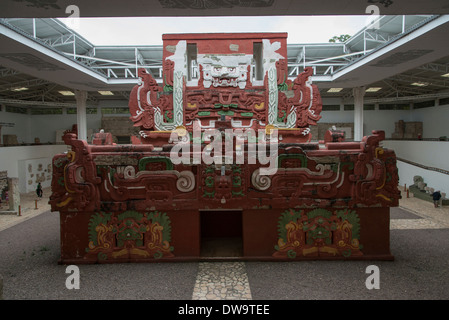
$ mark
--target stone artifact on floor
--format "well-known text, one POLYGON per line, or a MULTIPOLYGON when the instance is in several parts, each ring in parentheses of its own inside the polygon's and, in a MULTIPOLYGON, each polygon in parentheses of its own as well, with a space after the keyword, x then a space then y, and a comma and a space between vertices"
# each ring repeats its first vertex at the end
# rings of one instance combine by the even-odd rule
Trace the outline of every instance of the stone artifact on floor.
MULTIPOLYGON (((409 187, 409 191, 413 194, 414 197, 431 202, 434 202, 432 194, 434 193, 435 189, 435 188, 428 187, 424 180, 422 176, 416 175, 418 176, 414 176, 413 181, 414 179, 414 184, 409 187)), ((440 203, 443 207, 449 205, 449 199, 446 198, 446 194, 445 192, 441 192, 441 196, 440 203)))

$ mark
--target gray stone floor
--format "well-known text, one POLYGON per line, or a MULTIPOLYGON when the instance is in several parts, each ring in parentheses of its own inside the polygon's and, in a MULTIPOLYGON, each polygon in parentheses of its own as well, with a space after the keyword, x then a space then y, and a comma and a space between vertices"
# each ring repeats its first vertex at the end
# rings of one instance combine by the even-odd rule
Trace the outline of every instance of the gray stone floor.
POLYGON ((42 299, 65 300, 105 300, 299 300, 342 300, 346 299, 387 300, 449 300, 449 260, 446 255, 449 250, 449 208, 434 208, 432 203, 408 197, 404 193, 399 207, 391 210, 391 249, 395 261, 315 261, 293 262, 187 262, 138 264, 80 265, 80 289, 68 290, 65 285, 68 276, 65 265, 58 265, 59 253, 59 215, 50 211, 45 198, 39 202, 36 210, 33 195, 22 195, 22 217, 0 215, 0 273, 3 277, 3 298, 7 300, 27 300, 42 299), (364 284, 367 277, 366 267, 374 264, 380 268, 380 290, 368 290, 364 284))

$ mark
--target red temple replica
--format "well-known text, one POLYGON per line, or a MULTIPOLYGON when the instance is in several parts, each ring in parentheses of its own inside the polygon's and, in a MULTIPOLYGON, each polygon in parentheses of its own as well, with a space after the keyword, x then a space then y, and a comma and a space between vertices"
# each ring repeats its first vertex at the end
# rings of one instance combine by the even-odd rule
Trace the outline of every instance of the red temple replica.
POLYGON ((114 145, 106 139, 91 145, 70 133, 64 135, 64 142, 71 146, 71 151, 54 157, 51 203, 52 211, 60 211, 61 237, 61 263, 93 263, 170 261, 212 259, 272 260, 276 261, 318 259, 391 259, 389 233, 389 209, 398 205, 400 196, 395 153, 378 145, 384 138, 384 131, 375 131, 360 142, 344 142, 342 134, 329 132, 323 143, 312 143, 310 129, 321 117, 322 104, 318 89, 311 81, 312 71, 309 67, 292 82, 287 78, 287 33, 255 33, 251 34, 175 34, 163 35, 163 84, 159 85, 149 72, 143 69, 139 70, 140 81, 131 92, 129 107, 132 121, 140 130, 140 137, 133 137, 133 145, 114 145))

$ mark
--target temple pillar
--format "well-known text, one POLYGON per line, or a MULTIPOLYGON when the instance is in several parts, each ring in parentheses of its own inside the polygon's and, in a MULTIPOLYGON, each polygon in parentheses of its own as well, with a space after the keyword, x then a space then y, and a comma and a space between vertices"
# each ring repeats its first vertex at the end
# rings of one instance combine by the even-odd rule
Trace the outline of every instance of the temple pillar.
POLYGON ((8 188, 9 206, 9 210, 12 211, 17 212, 17 215, 18 214, 20 203, 20 192, 19 187, 18 178, 8 178, 8 188))
POLYGON ((365 91, 365 87, 355 87, 357 88, 353 88, 354 104, 354 141, 361 141, 364 135, 363 134, 363 115, 364 103, 363 103, 365 91))
POLYGON ((87 140, 87 130, 86 111, 87 91, 75 90, 75 96, 77 104, 77 115, 78 139, 81 140, 87 140))

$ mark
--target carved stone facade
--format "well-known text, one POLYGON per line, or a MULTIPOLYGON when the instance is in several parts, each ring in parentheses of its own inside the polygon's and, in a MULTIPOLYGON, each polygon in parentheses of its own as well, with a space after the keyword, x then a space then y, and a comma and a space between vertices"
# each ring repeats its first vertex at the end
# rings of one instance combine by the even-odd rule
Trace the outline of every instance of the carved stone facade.
POLYGON ((131 136, 138 136, 138 132, 137 128, 133 127, 133 122, 127 117, 122 117, 118 116, 112 117, 102 117, 101 122, 101 128, 104 132, 112 134, 113 140, 115 143, 119 143, 124 140, 129 142, 127 143, 131 143, 131 136))
POLYGON ((315 125, 321 117, 322 104, 318 88, 311 83, 312 68, 308 68, 293 81, 288 80, 287 68, 286 33, 274 34, 241 34, 237 36, 225 34, 201 35, 164 35, 164 86, 160 87, 152 76, 143 69, 139 70, 140 85, 136 86, 131 93, 129 105, 132 120, 140 130, 143 143, 158 144, 165 132, 182 127, 191 133, 195 124, 204 129, 216 129, 215 122, 223 116, 229 121, 232 129, 263 129, 267 126, 277 128, 285 141, 306 142, 311 140, 310 126, 315 125))
POLYGON ((208 236, 239 236, 242 244, 242 258, 279 260, 304 259, 393 259, 389 249, 389 207, 398 206, 400 196, 395 153, 378 145, 385 137, 384 131, 374 131, 360 142, 341 142, 311 143, 311 127, 317 126, 322 106, 318 89, 311 81, 312 69, 307 69, 293 81, 287 81, 286 34, 244 34, 164 35, 164 83, 160 87, 146 70, 139 70, 141 81, 131 92, 129 104, 131 119, 140 134, 140 140, 131 145, 90 145, 68 132, 63 138, 72 151, 54 157, 51 203, 52 210, 61 213, 61 263, 194 260, 203 259, 201 245, 206 227, 208 236), (244 132, 261 129, 263 136, 248 136, 223 157, 215 158, 216 146, 225 147, 225 142, 219 139, 212 141, 203 137, 208 129, 214 129, 223 137, 237 138, 244 132), (255 157, 251 145, 257 146, 258 156, 268 151, 276 170, 268 173, 264 157, 255 157), (189 150, 188 157, 181 161, 175 156, 183 147, 189 150), (205 155, 212 157, 215 161, 207 163, 205 155))
POLYGON ((20 202, 20 194, 18 184, 18 178, 8 178, 7 171, 0 171, 0 212, 3 213, 14 214, 18 214, 20 202))
POLYGON ((345 133, 345 141, 353 141, 354 135, 354 123, 345 123, 341 122, 329 123, 323 123, 319 122, 316 126, 312 126, 311 129, 312 141, 319 141, 324 140, 326 132, 331 128, 335 126, 337 130, 343 130, 345 133))
POLYGON ((6 146, 18 146, 19 144, 18 140, 16 135, 3 135, 3 145, 6 146))
POLYGON ((423 134, 423 123, 421 122, 406 122, 402 120, 395 122, 395 131, 392 135, 391 139, 415 139, 422 138, 423 134))

